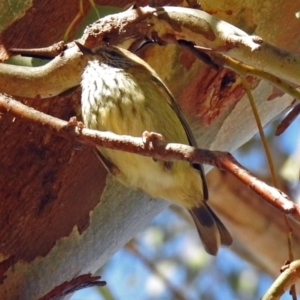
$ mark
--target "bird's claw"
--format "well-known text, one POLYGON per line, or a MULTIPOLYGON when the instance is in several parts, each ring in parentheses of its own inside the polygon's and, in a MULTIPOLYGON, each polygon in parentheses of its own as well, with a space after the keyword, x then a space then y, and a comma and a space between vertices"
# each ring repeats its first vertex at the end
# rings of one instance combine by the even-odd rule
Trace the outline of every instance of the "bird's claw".
POLYGON ((71 117, 66 125, 66 127, 73 127, 77 126, 79 129, 83 129, 84 128, 84 124, 80 121, 78 121, 76 116, 72 116, 74 117, 71 117))
POLYGON ((162 135, 158 133, 154 132, 144 131, 142 135, 142 140, 145 146, 148 148, 151 142, 154 148, 156 144, 157 146, 157 143, 163 141, 164 139, 162 135))

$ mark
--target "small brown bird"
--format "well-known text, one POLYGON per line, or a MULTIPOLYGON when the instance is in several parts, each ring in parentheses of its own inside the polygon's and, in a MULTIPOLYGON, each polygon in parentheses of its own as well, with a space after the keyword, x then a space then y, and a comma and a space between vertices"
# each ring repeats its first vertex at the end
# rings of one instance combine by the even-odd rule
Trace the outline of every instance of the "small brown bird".
MULTIPOLYGON (((85 126, 89 128, 104 131, 110 131, 117 134, 139 137, 146 131, 160 133, 166 142, 172 142, 186 144, 198 147, 191 131, 170 91, 151 67, 144 61, 127 50, 110 46, 102 46, 92 50, 94 58, 89 62, 82 75, 82 115, 85 126)), ((207 252, 215 256, 220 245, 230 246, 233 240, 227 229, 207 204, 208 193, 202 166, 198 164, 191 164, 185 161, 166 162, 118 150, 114 150, 98 147, 99 153, 102 161, 109 171, 114 175, 124 184, 128 186, 141 189, 153 197, 165 199, 182 206, 188 209, 195 223, 201 239, 207 252)))

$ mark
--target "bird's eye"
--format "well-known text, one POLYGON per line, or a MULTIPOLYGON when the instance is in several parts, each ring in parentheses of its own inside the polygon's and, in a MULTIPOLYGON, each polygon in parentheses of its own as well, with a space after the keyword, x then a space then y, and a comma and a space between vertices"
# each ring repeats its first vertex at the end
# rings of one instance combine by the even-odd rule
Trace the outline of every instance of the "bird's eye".
POLYGON ((110 50, 110 55, 114 58, 120 58, 123 56, 119 55, 121 54, 116 51, 112 50, 111 52, 110 50))

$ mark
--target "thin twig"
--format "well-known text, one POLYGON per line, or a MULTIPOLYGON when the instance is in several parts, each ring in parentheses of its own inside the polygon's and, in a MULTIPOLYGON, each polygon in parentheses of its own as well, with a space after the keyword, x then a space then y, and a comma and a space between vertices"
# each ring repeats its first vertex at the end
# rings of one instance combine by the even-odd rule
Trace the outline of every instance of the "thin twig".
POLYGON ((10 48, 9 50, 12 54, 32 57, 47 58, 53 58, 57 56, 62 53, 65 48, 65 43, 62 41, 59 42, 54 44, 48 47, 38 48, 10 48))
MULTIPOLYGON (((245 78, 241 75, 241 79, 245 89, 252 109, 255 119, 259 132, 263 146, 267 159, 272 179, 274 186, 279 189, 279 182, 275 168, 270 150, 265 136, 257 108, 252 94, 248 84, 245 78)), ((292 229, 288 219, 287 215, 283 215, 286 228, 286 233, 288 249, 289 261, 293 261, 294 257, 292 243, 292 229)), ((296 289, 295 285, 291 285, 290 293, 294 299, 296 296, 296 289)))
POLYGON ((185 145, 172 143, 166 144, 162 142, 146 145, 141 137, 122 136, 114 134, 110 132, 102 132, 77 126, 72 122, 65 121, 40 112, 21 103, 3 94, 0 98, 0 110, 34 123, 54 133, 63 137, 94 146, 98 146, 125 151, 168 161, 179 160, 185 160, 194 163, 202 163, 211 165, 228 171, 272 205, 284 213, 290 216, 300 223, 300 209, 296 204, 289 200, 288 196, 279 190, 268 185, 254 176, 240 164, 235 159, 231 154, 226 152, 205 150, 185 145))
POLYGON ((286 265, 283 271, 274 282, 268 290, 261 299, 262 300, 279 300, 288 288, 294 285, 299 281, 300 273, 300 260, 296 260, 291 263, 286 265))
POLYGON ((295 98, 295 99, 300 100, 300 92, 294 87, 293 86, 277 76, 267 72, 248 65, 242 62, 236 60, 225 55, 217 54, 223 61, 225 67, 235 71, 239 74, 244 76, 249 75, 263 79, 267 80, 269 82, 284 92, 290 95, 295 98))
POLYGON ((296 105, 292 108, 292 109, 282 121, 278 126, 275 133, 275 136, 278 136, 282 134, 290 125, 299 115, 300 113, 300 103, 296 105))
MULTIPOLYGON (((246 64, 242 62, 223 54, 217 53, 209 53, 214 60, 214 62, 219 64, 219 66, 222 66, 234 71, 242 76, 250 75, 256 77, 263 79, 267 81, 281 90, 286 93, 298 100, 300 100, 300 93, 293 85, 274 75, 270 73, 246 64)), ((205 50, 196 46, 194 48, 200 50, 200 52, 205 50)))
POLYGON ((279 183, 274 164, 272 158, 271 154, 266 138, 264 134, 263 127, 260 120, 259 113, 255 104, 255 102, 247 82, 245 78, 241 75, 241 79, 250 103, 253 114, 258 128, 261 139, 266 156, 270 170, 274 186, 278 188, 279 188, 279 183))
POLYGON ((69 294, 79 290, 85 288, 96 286, 105 286, 107 282, 103 281, 100 281, 101 276, 93 276, 90 274, 84 274, 82 275, 77 276, 79 277, 74 278, 69 281, 66 281, 56 287, 44 296, 39 299, 40 300, 51 300, 60 299, 69 294))

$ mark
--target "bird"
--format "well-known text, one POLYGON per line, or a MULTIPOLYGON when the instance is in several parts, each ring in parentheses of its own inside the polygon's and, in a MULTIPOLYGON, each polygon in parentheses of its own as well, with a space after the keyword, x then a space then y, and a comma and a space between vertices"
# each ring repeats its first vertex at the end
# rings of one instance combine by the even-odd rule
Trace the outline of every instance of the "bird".
MULTIPOLYGON (((197 147, 196 141, 191 130, 171 92, 150 65, 133 53, 122 48, 110 45, 102 45, 89 50, 82 45, 78 45, 82 52, 86 51, 92 55, 82 73, 81 84, 81 112, 84 125, 88 128, 103 131, 107 131, 122 135, 128 135, 136 137, 146 136, 146 140, 154 134, 154 138, 161 137, 167 143, 179 143, 197 147)), ((202 165, 190 163, 186 161, 169 161, 159 160, 133 153, 101 147, 97 147, 97 154, 106 168, 112 174, 123 184, 132 188, 141 189, 152 197, 164 199, 187 209, 195 223, 197 230, 206 252, 212 255, 216 255, 220 246, 231 246, 232 238, 230 233, 208 204, 208 191, 202 165)))

